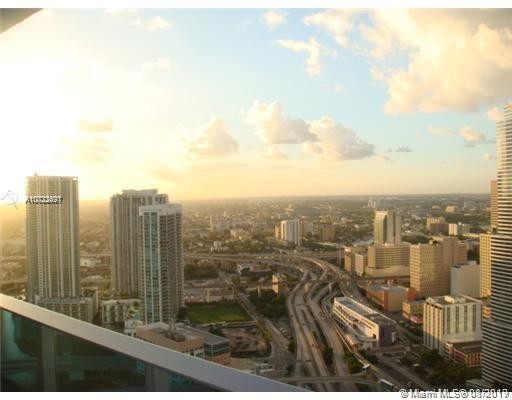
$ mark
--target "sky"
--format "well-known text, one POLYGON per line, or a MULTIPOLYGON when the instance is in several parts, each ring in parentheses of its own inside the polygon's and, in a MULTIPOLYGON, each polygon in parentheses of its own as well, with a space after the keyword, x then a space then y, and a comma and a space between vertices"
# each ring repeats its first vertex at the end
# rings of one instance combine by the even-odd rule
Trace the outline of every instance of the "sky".
POLYGON ((79 176, 80 199, 106 199, 124 189, 157 188, 175 200, 263 196, 452 193, 484 193, 496 174, 495 127, 504 104, 512 100, 512 10, 352 10, 260 10, 186 10, 100 9, 96 10, 43 10, 0 36, 0 196, 11 189, 23 198, 25 177, 34 174, 79 176))

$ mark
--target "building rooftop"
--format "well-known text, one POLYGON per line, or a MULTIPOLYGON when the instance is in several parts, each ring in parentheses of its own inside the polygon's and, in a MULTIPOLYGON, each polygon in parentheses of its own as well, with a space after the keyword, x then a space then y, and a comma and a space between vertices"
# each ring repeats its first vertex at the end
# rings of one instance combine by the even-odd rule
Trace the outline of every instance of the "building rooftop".
POLYGON ((334 300, 339 303, 350 309, 360 315, 380 325, 396 324, 395 322, 389 318, 366 306, 350 298, 346 297, 336 297, 334 300))
POLYGON ((473 298, 468 296, 462 296, 464 295, 456 296, 447 295, 443 296, 429 297, 426 301, 427 304, 451 305, 456 304, 475 302, 479 302, 479 300, 473 298))

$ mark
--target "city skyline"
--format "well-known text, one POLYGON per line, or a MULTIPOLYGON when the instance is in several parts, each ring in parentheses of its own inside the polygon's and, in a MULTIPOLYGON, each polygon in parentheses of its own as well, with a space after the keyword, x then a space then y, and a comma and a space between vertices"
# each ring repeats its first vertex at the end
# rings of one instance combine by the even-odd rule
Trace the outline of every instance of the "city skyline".
POLYGON ((10 95, 0 100, 13 146, 27 149, 21 154, 3 154, 0 160, 1 192, 24 193, 25 177, 34 174, 79 176, 81 200, 106 199, 123 189, 155 187, 177 201, 199 199, 240 197, 241 186, 245 197, 367 195, 447 193, 487 193, 490 179, 495 179, 495 123, 511 89, 507 75, 512 67, 506 52, 512 50, 509 10, 200 10, 43 10, 0 36, 0 82, 10 95), (456 69, 465 58, 450 62, 454 50, 476 59, 475 69, 465 69, 462 83, 456 69), (432 87, 430 91, 417 78, 421 73, 432 87), (460 86, 469 79, 479 83, 469 86, 460 86), (453 38, 445 41, 447 31, 453 38))

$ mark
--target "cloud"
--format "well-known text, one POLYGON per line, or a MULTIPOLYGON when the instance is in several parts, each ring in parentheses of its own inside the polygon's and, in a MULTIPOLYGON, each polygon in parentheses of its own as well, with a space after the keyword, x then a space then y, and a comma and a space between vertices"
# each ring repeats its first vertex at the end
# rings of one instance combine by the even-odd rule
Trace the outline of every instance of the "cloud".
POLYGON ((340 46, 345 47, 348 45, 348 35, 353 27, 353 17, 362 12, 358 10, 327 10, 322 12, 305 17, 302 21, 307 25, 314 25, 322 28, 332 34, 336 41, 340 46))
POLYGON ((358 137, 355 132, 341 124, 337 123, 329 117, 325 116, 318 120, 312 121, 310 127, 311 132, 317 136, 316 142, 310 141, 304 144, 303 149, 305 154, 319 155, 320 157, 329 161, 338 161, 362 159, 374 155, 374 145, 366 142, 358 137))
POLYGON ((489 142, 484 134, 477 132, 471 127, 467 125, 457 131, 445 130, 446 129, 435 128, 431 126, 428 127, 429 132, 434 135, 439 136, 457 136, 461 137, 464 141, 466 146, 473 146, 476 144, 487 143, 489 142))
POLYGON ((321 56, 325 55, 336 58, 337 57, 337 53, 322 46, 315 38, 311 37, 307 42, 291 40, 279 40, 275 41, 275 44, 298 53, 304 52, 308 54, 306 61, 306 72, 310 75, 317 75, 322 71, 323 66, 320 60, 321 56))
POLYGON ((494 155, 489 153, 485 153, 484 155, 484 159, 487 160, 496 160, 497 157, 494 155))
POLYGON ((266 158, 270 160, 276 160, 280 161, 287 160, 288 158, 287 154, 281 150, 278 146, 274 145, 272 145, 267 147, 266 153, 264 154, 264 158, 266 158))
POLYGON ((403 152, 405 153, 412 152, 412 151, 409 146, 402 146, 398 147, 395 151, 396 152, 403 152))
POLYGON ((487 117, 491 120, 495 122, 499 122, 500 121, 504 118, 503 111, 497 107, 496 107, 489 109, 486 113, 487 117))
POLYGON ((371 66, 372 76, 387 86, 388 98, 384 106, 385 112, 389 114, 405 113, 418 111, 425 112, 453 111, 464 112, 476 112, 481 108, 506 100, 512 91, 512 29, 510 23, 512 19, 512 10, 496 10, 446 9, 442 10, 398 9, 379 9, 368 13, 369 18, 356 20, 352 14, 341 11, 328 11, 306 17, 304 22, 322 27, 328 31, 340 45, 367 56, 371 64, 378 64, 379 68, 371 66), (363 40, 352 44, 349 36, 352 31, 363 40))
POLYGON ((220 157, 226 156, 238 152, 238 143, 229 133, 222 119, 213 117, 209 123, 198 128, 194 137, 187 142, 186 147, 190 154, 201 158, 220 157))
POLYGON ((270 103, 261 103, 255 100, 246 115, 246 122, 250 125, 256 128, 256 134, 261 138, 264 143, 273 144, 301 143, 310 140, 314 140, 315 136, 310 133, 308 124, 304 121, 300 119, 290 119, 282 115, 281 105, 275 101, 270 103))
POLYGON ((262 14, 262 20, 265 25, 271 30, 275 29, 277 26, 281 25, 286 24, 287 20, 286 15, 287 17, 287 13, 284 12, 279 10, 270 10, 262 14))
POLYGON ((112 131, 113 127, 113 123, 111 118, 108 117, 103 119, 83 119, 78 122, 78 126, 79 130, 87 132, 103 132, 112 131))
POLYGON ((165 19, 159 16, 156 16, 149 20, 147 26, 148 30, 152 31, 163 30, 170 28, 173 24, 171 23, 165 19))
POLYGON ((99 163, 102 163, 110 159, 112 151, 106 140, 103 136, 85 136, 81 135, 72 137, 66 136, 61 141, 60 158, 70 161, 77 165, 87 165, 99 163))
POLYGON ((335 85, 333 89, 335 93, 339 93, 343 92, 344 89, 343 86, 339 85, 335 85))
POLYGON ((156 60, 150 61, 147 62, 142 64, 142 68, 148 70, 166 70, 172 67, 172 65, 169 59, 167 58, 161 57, 163 58, 157 58, 156 60))

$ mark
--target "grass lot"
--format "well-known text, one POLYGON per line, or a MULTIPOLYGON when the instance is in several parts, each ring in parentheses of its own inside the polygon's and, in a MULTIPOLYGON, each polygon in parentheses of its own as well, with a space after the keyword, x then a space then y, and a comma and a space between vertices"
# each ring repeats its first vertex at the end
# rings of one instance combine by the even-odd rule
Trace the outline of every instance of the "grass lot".
POLYGON ((250 318, 243 308, 238 303, 233 303, 231 304, 199 304, 187 305, 187 316, 191 323, 203 324, 208 323, 223 322, 221 321, 230 322, 238 322, 251 320, 250 318))

